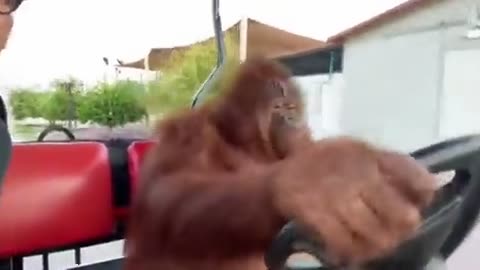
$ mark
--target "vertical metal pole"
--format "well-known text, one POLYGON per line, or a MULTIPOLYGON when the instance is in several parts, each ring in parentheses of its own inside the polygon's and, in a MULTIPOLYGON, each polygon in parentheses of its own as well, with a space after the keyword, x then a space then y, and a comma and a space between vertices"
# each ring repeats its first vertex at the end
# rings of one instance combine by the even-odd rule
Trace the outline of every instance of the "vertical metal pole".
POLYGON ((442 119, 444 115, 444 104, 445 94, 444 87, 445 65, 445 56, 446 51, 445 36, 445 30, 447 29, 444 23, 439 30, 439 39, 438 62, 437 72, 436 91, 436 115, 435 119, 433 137, 432 139, 435 140, 442 138, 442 119))
POLYGON ((81 250, 80 248, 76 248, 74 251, 74 257, 75 263, 76 265, 80 265, 81 263, 81 250))
POLYGON ((207 90, 211 90, 213 84, 219 75, 220 76, 223 70, 226 53, 225 44, 223 36, 220 13, 219 12, 219 0, 212 0, 212 7, 214 30, 216 39, 217 51, 217 64, 204 83, 200 87, 195 94, 192 102, 191 107, 194 108, 198 103, 198 102, 202 101, 203 95, 207 90))
POLYGON ((332 50, 331 52, 330 50, 329 66, 329 75, 328 80, 330 81, 332 79, 333 75, 333 69, 335 57, 334 51, 332 50))
POLYGON ((48 255, 49 256, 47 252, 46 254, 42 254, 42 262, 43 270, 49 270, 49 259, 48 255))

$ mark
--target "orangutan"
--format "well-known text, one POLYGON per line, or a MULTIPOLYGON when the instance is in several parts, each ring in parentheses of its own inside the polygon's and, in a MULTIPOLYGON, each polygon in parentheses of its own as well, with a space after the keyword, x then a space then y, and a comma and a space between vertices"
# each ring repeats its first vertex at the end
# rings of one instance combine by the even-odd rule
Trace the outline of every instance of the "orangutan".
POLYGON ((265 270, 263 255, 282 226, 294 219, 312 233, 312 237, 324 243, 329 259, 334 263, 357 264, 388 253, 414 232, 421 222, 420 212, 432 199, 435 188, 433 176, 410 157, 376 147, 363 141, 347 137, 339 137, 315 141, 311 138, 305 121, 301 93, 294 83, 288 70, 274 61, 258 58, 241 63, 235 77, 223 96, 214 102, 160 121, 155 132, 157 143, 148 153, 141 170, 139 190, 133 204, 126 242, 126 270, 176 270, 185 269, 208 270, 265 270))

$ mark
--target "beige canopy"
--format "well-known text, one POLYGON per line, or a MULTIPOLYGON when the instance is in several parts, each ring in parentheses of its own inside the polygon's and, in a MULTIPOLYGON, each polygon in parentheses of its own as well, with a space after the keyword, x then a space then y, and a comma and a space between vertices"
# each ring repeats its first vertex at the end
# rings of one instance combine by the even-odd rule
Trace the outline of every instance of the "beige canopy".
MULTIPOLYGON (((325 42, 298 35, 267 25, 252 19, 248 19, 247 50, 247 58, 254 56, 262 56, 272 58, 294 54, 325 46, 325 42)), ((180 51, 185 50, 198 43, 206 43, 212 41, 214 37, 191 45, 168 48, 152 48, 149 54, 149 68, 152 70, 161 70, 163 65, 167 63, 169 58, 174 51, 180 51)), ((144 69, 144 59, 140 59, 130 63, 124 63, 121 67, 130 67, 144 69)), ((240 25, 240 21, 225 31, 227 32, 239 31, 240 25)))

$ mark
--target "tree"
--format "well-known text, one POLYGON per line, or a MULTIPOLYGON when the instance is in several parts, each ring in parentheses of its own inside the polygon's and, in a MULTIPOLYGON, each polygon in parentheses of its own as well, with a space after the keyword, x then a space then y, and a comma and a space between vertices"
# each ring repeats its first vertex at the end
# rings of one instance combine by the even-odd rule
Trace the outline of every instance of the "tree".
POLYGON ((72 100, 72 98, 67 92, 62 89, 57 89, 53 91, 49 91, 44 94, 46 97, 42 107, 41 108, 41 116, 50 122, 50 124, 54 124, 58 121, 63 121, 68 119, 68 115, 72 100))
POLYGON ((9 99, 9 104, 12 109, 12 112, 15 120, 22 120, 29 117, 33 118, 42 117, 42 104, 44 104, 46 100, 46 93, 38 92, 28 88, 19 88, 12 90, 9 99))
POLYGON ((89 91, 82 97, 78 107, 78 113, 79 119, 82 123, 91 122, 112 128, 118 126, 122 126, 131 122, 137 122, 146 116, 146 112, 145 107, 142 102, 142 95, 139 84, 127 81, 120 81, 112 84, 102 83, 89 91))
POLYGON ((83 83, 79 80, 73 77, 68 77, 64 79, 55 79, 50 82, 50 88, 55 89, 61 89, 68 90, 70 89, 74 91, 79 91, 82 87, 83 83))
MULTIPOLYGON (((215 66, 217 57, 216 45, 214 39, 210 42, 193 45, 190 49, 180 53, 175 53, 170 59, 171 63, 168 64, 166 70, 162 70, 163 76, 158 80, 151 82, 149 85, 150 92, 148 94, 147 104, 149 111, 156 113, 168 113, 181 108, 185 108, 189 106, 195 93, 207 78, 215 66)), ((227 50, 226 69, 223 78, 216 82, 212 90, 208 93, 208 98, 212 98, 219 94, 219 87, 226 80, 228 80, 229 76, 238 63, 238 33, 233 32, 225 34, 225 43, 227 50)))
POLYGON ((77 79, 73 77, 69 77, 65 79, 59 79, 53 80, 50 84, 54 91, 54 92, 50 100, 51 103, 49 107, 48 118, 53 116, 57 118, 56 120, 68 120, 68 126, 72 128, 73 121, 77 120, 77 108, 79 101, 82 94, 82 82, 77 79), (62 104, 58 103, 62 101, 62 104))

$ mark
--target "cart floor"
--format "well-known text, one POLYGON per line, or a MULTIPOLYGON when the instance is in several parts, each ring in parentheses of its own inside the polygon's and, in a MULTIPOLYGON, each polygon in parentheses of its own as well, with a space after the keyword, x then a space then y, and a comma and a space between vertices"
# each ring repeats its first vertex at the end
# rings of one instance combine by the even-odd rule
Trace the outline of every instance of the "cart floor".
POLYGON ((120 259, 116 259, 99 263, 92 264, 66 269, 69 270, 121 270, 122 268, 123 260, 125 259, 121 258, 120 259))

